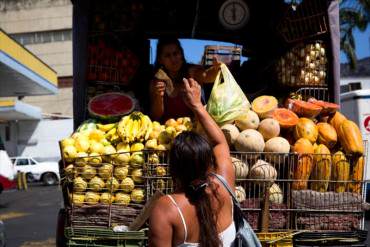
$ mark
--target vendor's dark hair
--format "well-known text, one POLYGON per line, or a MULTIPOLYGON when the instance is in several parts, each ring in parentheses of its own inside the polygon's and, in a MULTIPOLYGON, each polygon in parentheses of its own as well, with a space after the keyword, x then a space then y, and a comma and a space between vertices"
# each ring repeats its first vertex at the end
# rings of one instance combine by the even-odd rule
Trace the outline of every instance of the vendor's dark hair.
POLYGON ((185 55, 184 56, 184 51, 179 40, 177 38, 171 37, 161 37, 163 38, 159 38, 158 41, 156 51, 156 58, 154 66, 155 69, 157 69, 161 68, 161 64, 159 62, 160 55, 162 54, 163 50, 163 49, 166 45, 170 45, 172 44, 176 45, 180 49, 183 59, 184 64, 186 64, 185 55))
POLYGON ((213 210, 210 198, 206 191, 205 191, 208 187, 220 206, 221 202, 217 195, 215 186, 211 183, 207 174, 210 168, 215 166, 214 157, 212 147, 206 139, 197 133, 190 131, 185 131, 178 135, 174 141, 170 153, 170 173, 180 191, 183 191, 190 202, 195 206, 200 229, 199 236, 200 240, 199 242, 201 247, 219 247, 221 243, 218 237, 217 224, 217 214, 220 207, 216 210, 213 210))

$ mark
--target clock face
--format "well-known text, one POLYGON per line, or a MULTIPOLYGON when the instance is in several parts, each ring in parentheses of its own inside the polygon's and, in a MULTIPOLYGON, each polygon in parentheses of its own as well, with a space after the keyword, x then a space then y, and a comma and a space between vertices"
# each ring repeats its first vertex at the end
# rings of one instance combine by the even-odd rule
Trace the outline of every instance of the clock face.
POLYGON ((219 18, 222 25, 226 28, 232 30, 240 29, 241 28, 246 24, 249 19, 249 9, 245 2, 241 0, 227 0, 221 7, 219 13, 219 18))

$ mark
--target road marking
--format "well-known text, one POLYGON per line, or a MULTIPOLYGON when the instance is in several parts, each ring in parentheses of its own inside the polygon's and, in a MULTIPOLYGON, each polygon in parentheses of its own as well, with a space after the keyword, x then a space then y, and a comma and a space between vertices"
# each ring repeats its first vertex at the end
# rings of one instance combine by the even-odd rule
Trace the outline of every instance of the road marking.
POLYGON ((12 211, 4 214, 0 214, 0 220, 7 220, 15 218, 23 217, 29 215, 30 215, 30 213, 16 212, 12 211))
POLYGON ((20 247, 55 247, 56 245, 55 239, 53 238, 48 238, 50 239, 39 241, 28 241, 23 243, 20 247))

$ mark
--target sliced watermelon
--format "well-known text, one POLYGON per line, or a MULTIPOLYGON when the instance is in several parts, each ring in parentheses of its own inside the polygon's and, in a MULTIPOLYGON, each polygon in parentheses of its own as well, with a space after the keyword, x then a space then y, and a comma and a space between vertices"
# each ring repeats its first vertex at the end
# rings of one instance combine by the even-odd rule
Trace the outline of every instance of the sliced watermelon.
POLYGON ((130 113, 134 110, 135 105, 134 100, 131 96, 123 93, 111 92, 113 93, 106 93, 98 95, 94 97, 89 101, 88 106, 88 110, 91 116, 99 119, 106 122, 113 122, 118 121, 121 117, 130 113))

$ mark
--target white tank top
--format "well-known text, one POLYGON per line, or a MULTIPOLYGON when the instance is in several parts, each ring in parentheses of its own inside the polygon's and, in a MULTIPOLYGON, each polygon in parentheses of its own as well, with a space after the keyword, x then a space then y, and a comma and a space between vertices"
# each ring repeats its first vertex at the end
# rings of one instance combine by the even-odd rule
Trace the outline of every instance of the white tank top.
MULTIPOLYGON (((230 247, 233 242, 235 239, 236 235, 236 231, 234 221, 234 219, 229 226, 223 231, 219 233, 219 237, 222 243, 222 247, 230 247)), ((167 195, 176 207, 178 211, 184 227, 184 242, 176 247, 195 247, 199 246, 199 243, 196 243, 186 242, 187 236, 187 228, 186 224, 185 219, 181 210, 176 202, 171 195, 167 195)), ((232 214, 231 215, 233 216, 233 212, 231 212, 232 214)))

